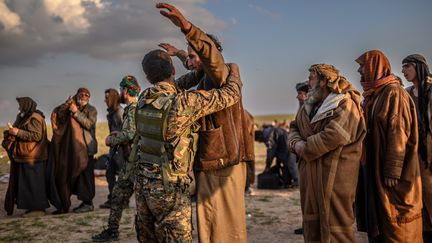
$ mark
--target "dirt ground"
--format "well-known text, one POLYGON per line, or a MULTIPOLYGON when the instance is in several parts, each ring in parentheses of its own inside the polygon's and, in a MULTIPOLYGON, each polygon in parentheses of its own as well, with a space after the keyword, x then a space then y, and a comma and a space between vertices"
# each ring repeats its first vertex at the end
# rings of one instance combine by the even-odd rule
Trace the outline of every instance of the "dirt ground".
MULTIPOLYGON (((61 215, 51 215, 55 208, 48 208, 46 216, 34 218, 22 218, 24 210, 16 210, 12 216, 7 216, 3 208, 7 184, 0 183, 0 242, 91 242, 90 236, 101 231, 106 224, 109 211, 105 209, 99 209, 98 206, 105 201, 108 189, 105 176, 96 177, 96 196, 94 200, 95 211, 81 214, 70 213, 61 215)), ((292 232, 301 225, 300 195, 298 189, 262 190, 258 190, 254 184, 253 195, 245 196, 246 206, 246 214, 248 238, 248 242, 254 243, 269 242, 303 242, 302 236, 296 235, 292 232)), ((133 197, 130 203, 130 208, 126 209, 123 215, 120 230, 120 242, 137 242, 133 225, 135 208, 135 202, 133 197)), ((265 150, 261 145, 257 145, 257 154, 256 175, 263 171, 265 150)), ((357 233, 357 242, 367 242, 364 234, 357 233)), ((79 202, 73 196, 72 207, 78 206, 79 202)), ((194 242, 197 242, 196 228, 193 234, 194 242)), ((195 211, 193 211, 194 224, 195 226, 195 211)))

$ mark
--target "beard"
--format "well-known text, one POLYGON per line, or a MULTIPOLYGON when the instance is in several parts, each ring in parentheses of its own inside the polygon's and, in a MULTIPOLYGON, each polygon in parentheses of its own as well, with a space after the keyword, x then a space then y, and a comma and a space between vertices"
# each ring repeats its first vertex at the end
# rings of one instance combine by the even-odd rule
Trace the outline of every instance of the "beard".
POLYGON ((323 93, 320 87, 319 88, 319 84, 318 84, 313 87, 313 88, 308 91, 306 101, 305 99, 305 103, 309 104, 310 105, 314 105, 322 101, 323 97, 323 93))
POLYGON ((126 100, 123 94, 121 94, 120 97, 120 103, 122 104, 126 104, 126 100))
POLYGON ((78 98, 77 101, 77 105, 81 108, 88 104, 88 100, 83 100, 78 98))

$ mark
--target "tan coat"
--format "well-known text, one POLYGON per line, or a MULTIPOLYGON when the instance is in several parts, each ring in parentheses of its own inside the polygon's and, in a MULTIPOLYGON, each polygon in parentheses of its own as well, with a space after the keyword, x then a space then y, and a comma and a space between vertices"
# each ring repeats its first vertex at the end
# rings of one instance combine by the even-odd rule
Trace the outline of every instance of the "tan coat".
POLYGON ((422 242, 422 224, 421 220, 422 198, 422 189, 418 156, 417 151, 418 137, 417 122, 414 102, 399 83, 385 85, 374 92, 376 95, 371 98, 371 104, 366 109, 368 132, 365 142, 365 163, 362 167, 362 174, 357 203, 358 209, 358 230, 367 232, 371 238, 380 235, 385 242, 405 242, 409 243, 422 242), (393 188, 385 187, 384 182, 384 177, 398 179, 398 184, 393 188))
MULTIPOLYGON (((420 167, 422 182, 423 214, 423 231, 432 231, 432 163, 431 165, 432 157, 432 124, 431 120, 432 112, 432 77, 428 77, 427 81, 429 84, 427 93, 429 102, 427 111, 429 115, 429 128, 427 131, 426 142, 427 140, 427 145, 426 145, 428 157, 428 167, 426 167, 426 163, 422 160, 419 153, 420 167)), ((406 89, 414 100, 413 86, 411 86, 406 89)))
POLYGON ((355 197, 362 147, 362 142, 366 131, 364 119, 360 107, 360 97, 359 92, 355 90, 349 85, 347 90, 343 91, 339 94, 331 93, 327 97, 312 120, 309 119, 310 108, 306 104, 301 107, 295 119, 291 124, 289 138, 290 149, 293 150, 295 143, 301 140, 306 141, 306 146, 303 153, 299 155, 299 168, 301 203, 303 218, 304 238, 305 242, 354 242, 354 233, 352 228, 354 221, 353 205, 355 197))

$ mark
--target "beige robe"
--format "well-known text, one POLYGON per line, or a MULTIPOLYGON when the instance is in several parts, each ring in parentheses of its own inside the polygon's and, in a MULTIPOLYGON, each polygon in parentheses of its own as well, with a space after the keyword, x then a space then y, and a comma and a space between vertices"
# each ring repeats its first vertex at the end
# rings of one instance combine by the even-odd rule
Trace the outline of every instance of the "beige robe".
POLYGON ((360 107, 360 94, 351 88, 347 91, 340 94, 330 93, 325 100, 312 120, 309 119, 310 108, 306 103, 299 111, 295 120, 291 123, 289 139, 290 149, 293 150, 295 143, 300 140, 306 141, 306 147, 299 156, 299 168, 301 204, 303 218, 304 238, 305 242, 354 242, 353 224, 354 220, 353 203, 354 203, 362 149, 362 142, 366 132, 364 119, 360 107))

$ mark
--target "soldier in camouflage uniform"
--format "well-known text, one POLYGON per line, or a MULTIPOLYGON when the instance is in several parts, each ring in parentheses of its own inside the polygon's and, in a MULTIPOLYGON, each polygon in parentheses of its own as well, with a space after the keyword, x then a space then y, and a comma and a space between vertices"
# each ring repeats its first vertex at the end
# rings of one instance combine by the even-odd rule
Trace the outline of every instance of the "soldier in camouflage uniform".
MULTIPOLYGON (((108 228, 104 230, 99 234, 93 236, 92 240, 96 242, 101 242, 113 240, 118 240, 119 232, 119 223, 121 219, 123 209, 128 206, 130 197, 132 196, 134 190, 135 172, 135 163, 129 162, 125 169, 121 170, 119 174, 117 183, 115 185, 112 193, 110 214, 108 220, 108 228)), ((120 86, 120 102, 127 105, 124 110, 124 114, 121 132, 108 136, 105 142, 107 146, 114 146, 119 145, 123 146, 124 155, 127 161, 130 154, 130 147, 134 138, 136 129, 135 120, 135 113, 137 102, 137 97, 141 89, 135 77, 128 75, 122 79, 120 86)))
MULTIPOLYGON (((148 80, 153 86, 145 90, 141 95, 138 102, 136 115, 137 125, 137 146, 133 147, 131 159, 137 159, 137 169, 135 190, 137 207, 137 213, 135 224, 139 242, 192 242, 191 211, 191 201, 189 195, 189 188, 190 180, 188 173, 192 168, 193 159, 196 151, 199 126, 197 120, 202 117, 230 106, 239 101, 241 94, 241 84, 237 67, 233 65, 226 84, 219 89, 192 91, 185 91, 175 86, 174 79, 175 70, 170 56, 162 50, 155 50, 146 54, 141 64, 148 80)), ((191 72, 181 78, 195 78, 199 73, 191 72)))

